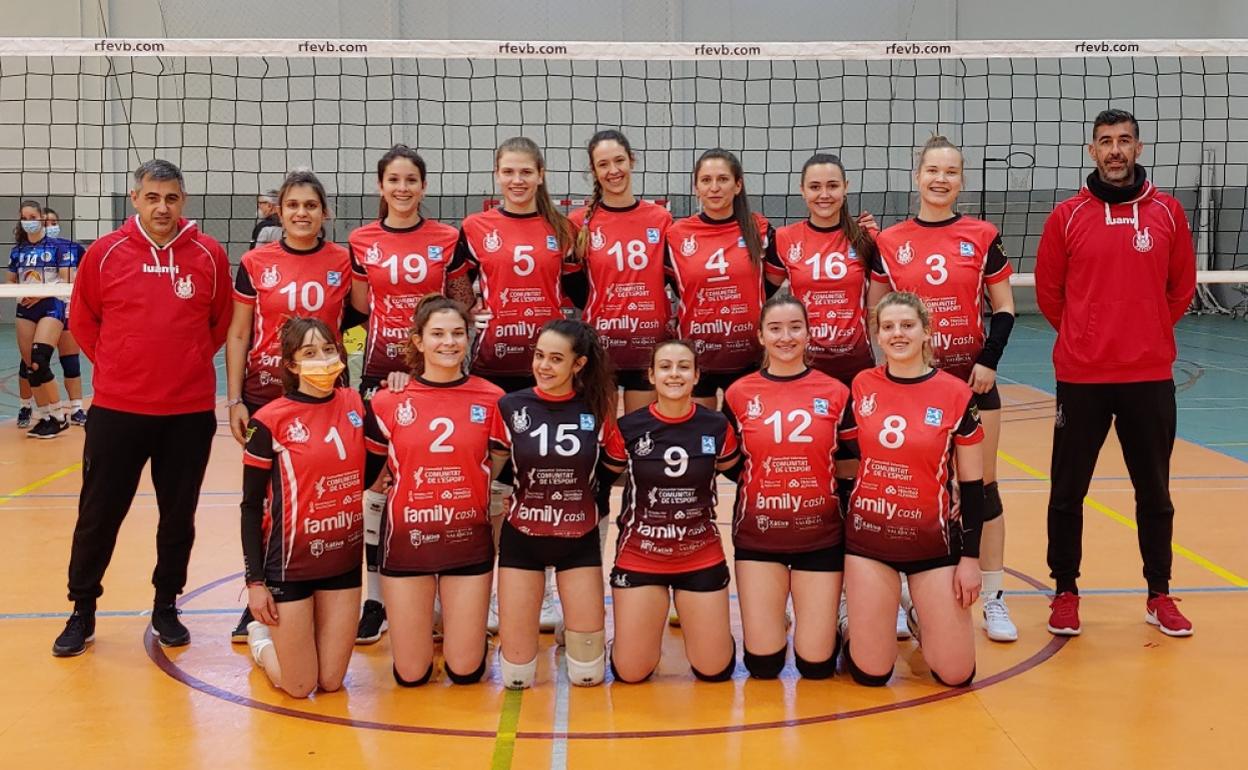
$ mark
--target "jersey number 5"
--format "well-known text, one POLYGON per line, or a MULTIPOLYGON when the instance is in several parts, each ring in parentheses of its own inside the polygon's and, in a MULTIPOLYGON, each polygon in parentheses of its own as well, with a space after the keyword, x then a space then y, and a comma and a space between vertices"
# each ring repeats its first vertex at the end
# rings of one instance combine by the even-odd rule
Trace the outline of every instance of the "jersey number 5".
MULTIPOLYGON (((578 454, 581 448, 580 438, 576 435, 577 425, 568 423, 557 425, 554 446, 556 453, 565 457, 570 457, 578 454)), ((539 454, 544 457, 548 455, 550 427, 546 424, 542 424, 527 435, 538 439, 539 447, 539 454)))

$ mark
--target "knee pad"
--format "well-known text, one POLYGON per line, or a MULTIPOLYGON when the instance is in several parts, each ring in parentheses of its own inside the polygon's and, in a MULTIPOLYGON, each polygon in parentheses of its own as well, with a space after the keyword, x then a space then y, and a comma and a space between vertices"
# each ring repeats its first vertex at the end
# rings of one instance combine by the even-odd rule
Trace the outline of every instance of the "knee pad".
POLYGON ((939 676, 935 670, 932 670, 931 673, 935 681, 943 686, 950 687, 954 689, 958 689, 968 687, 973 681, 976 674, 976 669, 974 666, 969 676, 963 681, 959 683, 951 684, 945 681, 939 676))
POLYGON ((24 360, 19 362, 18 376, 20 380, 29 380, 29 370, 24 360))
POLYGON ((532 687, 535 681, 537 665, 537 656, 527 663, 519 664, 510 663, 500 651, 499 659, 503 685, 508 689, 526 689, 532 687))
POLYGON ((459 674, 453 671, 449 665, 444 662, 444 669, 451 682, 455 684, 462 685, 475 684, 481 680, 486 670, 489 657, 489 646, 487 641, 479 666, 472 672, 468 674, 459 674))
POLYGON ((28 378, 32 387, 38 387, 54 379, 50 364, 54 350, 53 346, 43 343, 34 343, 30 354, 31 364, 28 370, 28 378))
POLYGON ((431 678, 434 668, 433 662, 431 661, 428 669, 423 676, 415 680, 405 680, 397 670, 397 666, 392 666, 392 672, 396 683, 402 687, 409 688, 419 687, 427 683, 431 678))
POLYGON ((605 676, 605 631, 585 632, 565 630, 564 635, 566 643, 566 662, 570 683, 576 686, 595 686, 601 683, 605 676))
POLYGON ((490 493, 489 515, 492 517, 502 516, 505 511, 504 503, 506 498, 514 493, 514 487, 495 481, 491 482, 490 493))
POLYGON ((998 482, 995 481, 984 485, 985 508, 983 521, 987 522, 998 518, 1004 514, 1003 505, 999 491, 998 482))
POLYGON ((712 674, 707 674, 700 671, 695 667, 691 666, 692 672, 699 681, 708 682, 722 682, 730 680, 735 670, 736 664, 736 648, 734 639, 732 655, 725 669, 719 672, 712 674))
POLYGON ((69 354, 59 356, 59 361, 65 378, 77 378, 81 376, 80 359, 78 354, 69 354))
POLYGON ((752 677, 760 679, 776 679, 784 667, 787 651, 787 645, 773 653, 764 655, 753 654, 747 647, 743 653, 743 662, 752 677))
POLYGON ((881 675, 871 675, 861 670, 854 661, 848 644, 845 649, 845 655, 846 665, 850 673, 853 680, 860 685, 870 687, 881 687, 886 685, 891 678, 894 668, 890 667, 889 671, 885 674, 881 675))
POLYGON ((384 513, 387 494, 365 489, 363 496, 364 544, 374 546, 379 545, 379 533, 381 520, 384 513))
POLYGON ((813 662, 805 659, 794 649, 795 665, 800 675, 805 679, 820 680, 832 677, 835 673, 840 647, 839 636, 831 656, 823 661, 813 662))

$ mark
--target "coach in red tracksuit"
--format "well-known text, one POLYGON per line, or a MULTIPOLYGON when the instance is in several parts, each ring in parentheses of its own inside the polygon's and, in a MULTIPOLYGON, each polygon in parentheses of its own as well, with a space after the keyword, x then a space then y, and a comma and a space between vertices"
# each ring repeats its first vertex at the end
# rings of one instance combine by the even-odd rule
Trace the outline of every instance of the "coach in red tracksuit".
POLYGON ((1176 408, 1172 366, 1176 358, 1174 327, 1190 303, 1195 289, 1195 259, 1188 219, 1178 200, 1156 189, 1136 160, 1143 148, 1136 119, 1127 111, 1110 109, 1096 116, 1089 153, 1097 166, 1078 195, 1060 203, 1046 221, 1035 266, 1038 307, 1057 331, 1053 355, 1056 377, 1056 408, 1048 515, 1048 561, 1057 589, 1048 629, 1059 636, 1080 633, 1077 583, 1081 558, 1083 505, 1101 448, 1113 421, 1135 491, 1139 545, 1149 592, 1145 619, 1170 636, 1188 636, 1193 629, 1169 595, 1174 511, 1169 492, 1169 469, 1176 428, 1176 408))
POLYGON ((95 606, 122 522, 132 503, 144 467, 149 459, 159 513, 152 627, 162 645, 175 646, 189 643, 189 633, 178 619, 174 601, 184 587, 194 535, 194 516, 215 430, 216 373, 212 359, 224 341, 231 314, 229 262, 222 245, 180 217, 186 198, 181 170, 165 160, 151 160, 135 170, 131 201, 138 214, 91 245, 80 263, 71 304, 71 330, 93 365, 94 396, 86 427, 82 485, 68 573, 69 596, 76 608, 52 648, 55 656, 79 655, 93 638, 95 606))

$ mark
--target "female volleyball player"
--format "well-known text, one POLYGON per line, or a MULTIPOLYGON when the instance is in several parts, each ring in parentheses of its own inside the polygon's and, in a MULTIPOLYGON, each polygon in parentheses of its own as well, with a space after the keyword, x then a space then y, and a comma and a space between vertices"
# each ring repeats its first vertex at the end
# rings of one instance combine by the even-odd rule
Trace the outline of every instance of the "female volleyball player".
MULTIPOLYGON (((415 307, 428 293, 450 294, 471 305, 471 288, 466 279, 466 264, 455 262, 458 231, 453 227, 422 216, 420 207, 428 187, 427 164, 417 152, 399 143, 378 160, 379 219, 354 230, 349 237, 353 275, 351 302, 357 311, 368 316, 363 370, 359 388, 368 410, 381 382, 393 371, 406 371, 409 331, 415 307)), ((387 619, 378 576, 378 529, 386 497, 380 476, 385 466, 385 456, 370 454, 366 462, 364 503, 366 564, 369 577, 356 642, 368 644, 378 641, 386 628, 387 619)))
MULTIPOLYGON (((28 430, 27 437, 43 439, 55 438, 70 425, 62 409, 50 361, 66 324, 66 300, 55 297, 30 297, 17 300, 15 328, 21 361, 19 377, 24 373, 34 399, 35 425, 28 430)), ((67 283, 71 280, 70 272, 77 260, 77 251, 73 244, 46 236, 41 205, 34 201, 26 200, 20 203, 18 224, 14 231, 15 244, 10 253, 8 282, 20 284, 67 283)))
MULTIPOLYGON (((66 302, 66 324, 58 341, 57 350, 62 372, 68 405, 65 409, 71 426, 85 427, 87 417, 83 404, 80 354, 81 349, 70 330, 68 323, 69 303, 66 302)), ((69 280, 73 283, 77 270, 77 266, 85 251, 83 247, 69 238, 63 238, 58 212, 49 207, 44 207, 45 237, 65 242, 72 253, 72 265, 69 270, 69 280)), ((23 399, 30 399, 28 382, 22 377, 20 384, 23 399)))
MULTIPOLYGON (((348 250, 324 238, 323 227, 330 215, 324 186, 310 170, 290 172, 279 191, 279 202, 284 234, 282 239, 258 247, 243 254, 235 277, 234 308, 226 342, 227 404, 231 433, 241 446, 246 444, 247 418, 282 392, 279 331, 286 320, 297 315, 319 319, 332 331, 334 341, 340 341, 340 326, 351 288, 351 262, 348 250)), ((231 637, 234 642, 244 642, 249 620, 246 609, 231 637)))
POLYGON ((996 382, 996 370, 1014 324, 1014 301, 1008 278, 1012 274, 997 228, 988 221, 963 217, 954 210, 963 182, 963 155, 945 137, 932 136, 920 152, 916 179, 920 200, 919 217, 893 225, 877 237, 883 270, 873 274, 872 300, 891 289, 916 293, 929 309, 936 330, 933 334, 934 365, 969 383, 982 419, 986 507, 982 547, 984 628, 990 640, 1014 642, 1018 635, 1003 598, 1003 558, 1005 535, 1003 508, 996 479, 996 454, 1000 439, 1001 401, 996 382), (982 298, 986 290, 992 309, 991 323, 986 335, 982 319, 982 298))
POLYGON ((434 597, 441 598, 444 661, 447 675, 456 684, 479 682, 487 666, 486 620, 493 572, 494 548, 489 518, 490 434, 502 390, 484 380, 462 373, 468 346, 469 315, 464 305, 437 294, 420 300, 410 330, 411 348, 407 358, 416 377, 401 390, 380 390, 372 397, 376 424, 370 423, 369 450, 386 456, 392 483, 380 525, 380 581, 387 608, 396 682, 405 687, 425 684, 433 673, 434 597))
POLYGON ((691 395, 699 375, 696 350, 691 342, 676 340, 660 343, 653 351, 648 376, 656 391, 657 401, 621 418, 619 443, 607 453, 613 457, 626 454, 628 472, 615 565, 611 572, 615 636, 611 650, 612 670, 618 681, 641 682, 652 674, 660 660, 664 622, 671 597, 679 610, 686 654, 696 678, 705 681, 727 681, 735 668, 735 644, 729 627, 729 574, 714 516, 717 501, 716 472, 734 464, 738 453, 734 434, 723 414, 694 403, 691 395))
POLYGON ((980 589, 979 541, 984 509, 982 435, 971 389, 962 380, 936 368, 931 363, 932 322, 921 300, 912 293, 889 293, 875 306, 876 338, 885 358, 885 365, 859 373, 853 382, 852 393, 861 459, 846 525, 845 579, 850 621, 846 663, 854 679, 864 685, 881 686, 890 678, 897 654, 893 622, 900 595, 900 574, 907 575, 925 661, 938 681, 953 687, 969 685, 975 672, 974 632, 969 611, 980 589), (959 494, 952 501, 949 490, 956 468, 959 494))
POLYGON ((764 216, 751 212, 740 162, 733 153, 717 147, 701 154, 693 173, 694 191, 702 208, 701 213, 673 222, 667 234, 667 266, 679 299, 678 314, 680 336, 692 340, 699 353, 701 373, 693 393, 695 401, 713 409, 718 407, 717 392, 756 368, 760 352, 756 322, 766 295, 774 288, 762 278, 765 252, 774 248, 774 231, 764 216))
POLYGON ((850 471, 837 460, 853 457, 852 447, 840 447, 856 435, 847 386, 806 364, 810 331, 805 306, 790 294, 769 298, 760 316, 760 337, 765 353, 763 368, 736 381, 725 394, 724 409, 739 438, 742 459, 733 522, 734 557, 744 636, 743 661, 753 677, 768 679, 778 677, 787 655, 786 606, 791 594, 795 619, 794 650, 797 669, 806 678, 827 678, 834 674, 839 647, 836 616, 830 610, 840 598, 844 559, 842 513, 835 474, 847 475, 850 471))
POLYGON ((296 698, 308 697, 317 687, 330 693, 341 687, 352 651, 359 601, 363 531, 359 513, 366 450, 363 401, 356 391, 336 386, 346 357, 334 331, 321 320, 296 316, 285 321, 278 337, 281 375, 285 392, 250 416, 244 455, 242 532, 249 605, 256 620, 248 623, 249 642, 253 658, 275 686, 296 698))
MULTIPOLYGON (((503 685, 517 689, 531 686, 535 678, 543 577, 547 566, 556 569, 565 627, 563 631, 569 679, 573 685, 592 686, 602 682, 605 668, 604 607, 596 493, 598 483, 609 483, 597 467, 606 447, 618 444, 614 405, 614 383, 608 359, 593 329, 582 322, 561 319, 547 322, 536 341, 531 367, 537 386, 505 395, 500 402, 493 433, 495 468, 509 462, 518 485, 500 534, 498 596, 503 685)), ((617 455, 616 466, 626 459, 617 455)))

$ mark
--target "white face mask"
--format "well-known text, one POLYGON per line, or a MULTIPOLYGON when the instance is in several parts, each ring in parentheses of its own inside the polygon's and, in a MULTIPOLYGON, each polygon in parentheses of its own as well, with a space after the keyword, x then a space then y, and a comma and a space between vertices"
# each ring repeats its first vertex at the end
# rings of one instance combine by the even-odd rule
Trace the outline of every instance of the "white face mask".
POLYGON ((38 232, 42 227, 42 223, 37 220, 21 220, 20 225, 23 230, 29 235, 32 235, 38 232))
POLYGON ((48 237, 53 238, 58 238, 61 232, 60 224, 50 224, 45 227, 45 232, 48 237))

